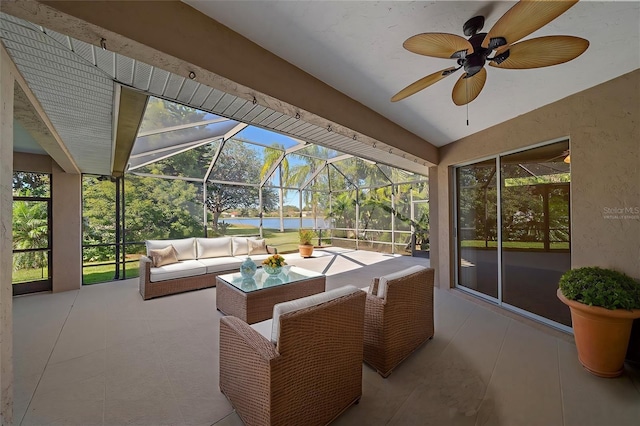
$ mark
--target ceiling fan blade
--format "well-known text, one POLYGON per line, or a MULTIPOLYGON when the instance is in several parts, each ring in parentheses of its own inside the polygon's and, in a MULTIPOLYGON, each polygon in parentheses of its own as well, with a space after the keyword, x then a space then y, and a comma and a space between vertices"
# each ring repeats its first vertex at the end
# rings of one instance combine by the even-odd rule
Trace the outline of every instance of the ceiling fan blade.
POLYGON ((403 89, 391 98, 391 102, 396 102, 414 94, 421 90, 422 90, 437 82, 451 74, 458 69, 454 67, 448 68, 429 75, 415 82, 403 89))
POLYGON ((468 73, 464 73, 458 80, 453 88, 452 97, 453 101, 456 105, 461 106, 471 102, 479 95, 483 88, 486 81, 487 73, 485 68, 482 68, 478 73, 468 78, 464 78, 468 73))
POLYGON ((445 58, 452 58, 456 52, 466 51, 466 55, 473 53, 473 47, 467 40, 460 36, 447 33, 425 33, 415 35, 409 38, 403 43, 403 47, 411 52, 432 57, 445 58))
POLYGON ((546 36, 532 39, 517 43, 510 46, 508 56, 505 60, 499 63, 492 61, 488 64, 495 67, 507 69, 525 69, 545 67, 564 63, 572 60, 578 57, 588 48, 589 44, 587 40, 577 37, 569 36, 546 36))
POLYGON ((491 39, 495 38, 502 37, 506 40, 506 44, 512 44, 542 27, 550 22, 562 14, 575 4, 579 0, 521 0, 516 4, 501 17, 486 35, 481 47, 488 48, 491 39))

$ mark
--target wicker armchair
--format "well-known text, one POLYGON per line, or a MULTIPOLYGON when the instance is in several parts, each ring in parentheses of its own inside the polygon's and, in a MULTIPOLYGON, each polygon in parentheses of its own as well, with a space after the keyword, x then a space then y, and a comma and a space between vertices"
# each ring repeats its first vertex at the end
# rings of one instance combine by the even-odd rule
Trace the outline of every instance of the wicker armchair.
MULTIPOLYGON (((323 425, 328 424, 354 403, 358 402, 362 393, 362 372, 365 293, 353 287, 348 293, 313 306, 279 314, 279 333, 270 340, 236 317, 228 316, 220 319, 220 387, 246 425, 323 425)), ((281 306, 328 294, 336 291, 327 292, 276 305, 273 313, 281 306)), ((274 315, 274 321, 278 320, 278 316, 274 315)))
POLYGON ((380 283, 383 277, 374 279, 367 295, 365 314, 364 358, 365 362, 375 368, 382 377, 388 377, 392 370, 428 339, 432 338, 434 334, 433 295, 434 275, 434 269, 417 266, 385 277, 386 288, 382 289, 380 283))

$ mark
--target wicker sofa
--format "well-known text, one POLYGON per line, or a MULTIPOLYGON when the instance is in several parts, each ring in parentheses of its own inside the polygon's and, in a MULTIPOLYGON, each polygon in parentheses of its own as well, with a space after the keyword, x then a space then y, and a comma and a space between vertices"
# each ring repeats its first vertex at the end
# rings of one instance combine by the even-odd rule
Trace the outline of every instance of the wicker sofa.
POLYGON ((421 266, 414 266, 405 270, 374 279, 367 294, 365 317, 364 361, 376 369, 381 376, 386 378, 391 374, 392 370, 426 341, 434 336, 434 316, 433 307, 434 269, 421 266))
POLYGON ((365 298, 365 293, 350 285, 341 288, 275 305, 272 319, 251 326, 236 317, 228 316, 220 319, 220 389, 228 398, 245 425, 326 425, 354 403, 358 402, 362 394, 363 329, 365 298))
POLYGON ((167 240, 145 240, 147 255, 140 257, 139 290, 144 300, 166 295, 215 286, 217 275, 237 271, 244 260, 249 256, 257 263, 268 257, 273 250, 256 237, 232 237, 200 238, 195 237, 190 238, 167 240), (151 255, 151 251, 163 249, 169 246, 173 246, 178 262, 155 267, 151 255), (264 246, 263 250, 255 248, 264 246))

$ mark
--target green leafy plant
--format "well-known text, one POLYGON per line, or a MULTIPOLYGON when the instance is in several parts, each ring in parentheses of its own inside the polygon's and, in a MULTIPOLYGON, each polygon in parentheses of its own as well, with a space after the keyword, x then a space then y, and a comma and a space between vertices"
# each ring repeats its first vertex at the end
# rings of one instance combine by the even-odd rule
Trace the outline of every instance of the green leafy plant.
POLYGON ((592 306, 598 306, 608 309, 640 309, 640 283, 623 273, 614 270, 595 267, 583 267, 567 271, 560 279, 559 286, 564 296, 568 299, 592 306))
POLYGON ((299 241, 301 245, 312 245, 312 240, 317 237, 317 235, 315 231, 310 229, 300 228, 299 231, 299 241))

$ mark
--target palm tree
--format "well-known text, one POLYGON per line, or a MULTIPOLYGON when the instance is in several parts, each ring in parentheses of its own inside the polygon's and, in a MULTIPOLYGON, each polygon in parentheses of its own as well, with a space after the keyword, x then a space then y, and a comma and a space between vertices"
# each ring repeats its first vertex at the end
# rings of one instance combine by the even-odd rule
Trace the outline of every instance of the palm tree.
MULTIPOLYGON (((285 192, 283 188, 283 180, 288 180, 289 174, 289 164, 286 156, 281 160, 285 149, 282 144, 275 143, 265 149, 265 153, 263 166, 260 172, 260 177, 261 181, 274 165, 279 162, 278 166, 279 186, 279 206, 280 228, 280 232, 284 232, 283 204, 285 192)), ((272 183, 275 178, 275 173, 268 178, 272 183)))
MULTIPOLYGON (((46 205, 45 203, 22 201, 14 201, 13 206, 13 222, 12 226, 13 232, 13 249, 18 250, 40 248, 44 248, 48 247, 48 225, 46 205)), ((28 252, 17 254, 14 259, 14 269, 29 268, 41 268, 46 266, 46 252, 42 251, 28 252)))
MULTIPOLYGON (((301 163, 292 168, 286 181, 288 186, 296 186, 300 188, 318 169, 325 166, 325 162, 322 158, 327 158, 328 154, 331 150, 327 148, 317 145, 309 145, 304 149, 305 155, 298 152, 290 154, 294 158, 301 160, 301 163)), ((312 191, 308 191, 304 193, 304 205, 311 206, 313 213, 314 218, 317 212, 318 201, 316 192, 312 191)))

